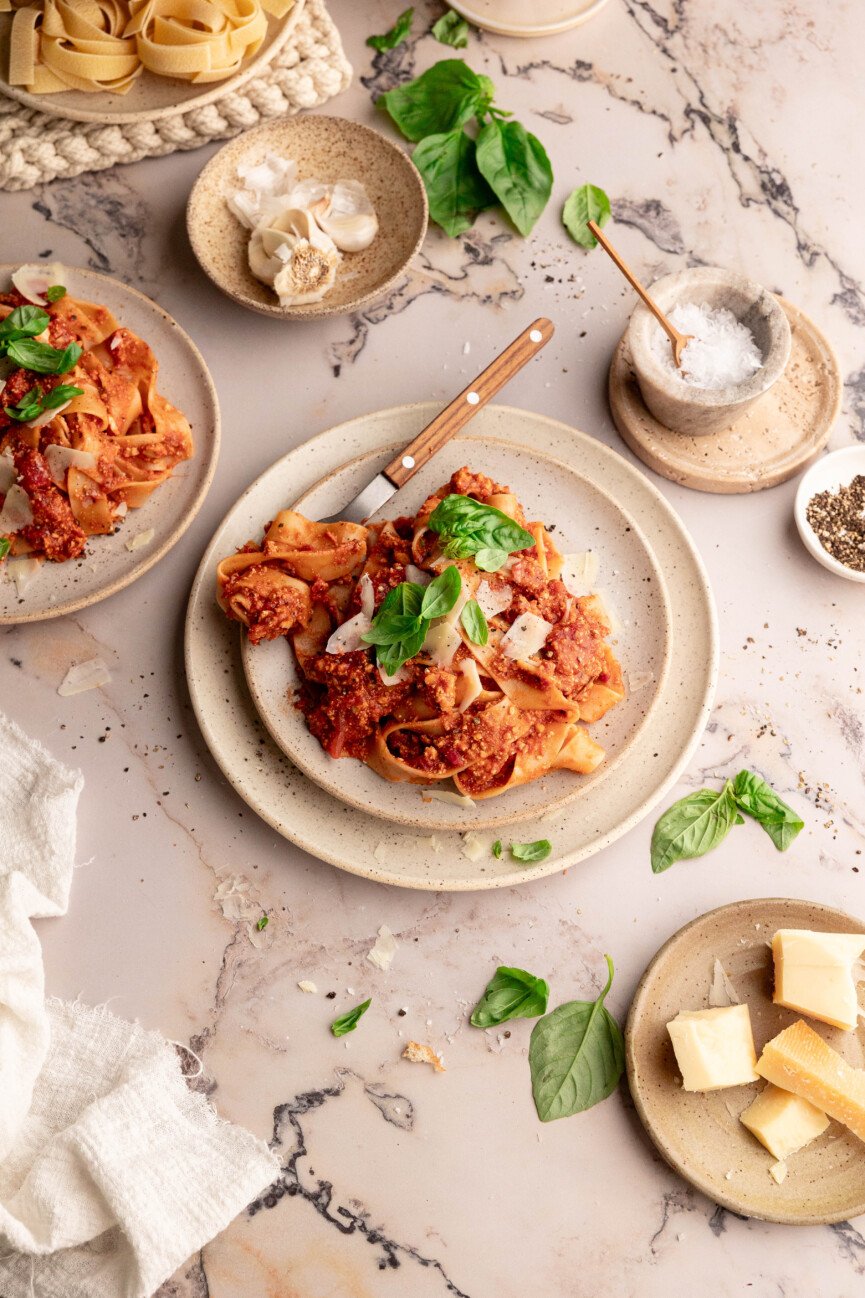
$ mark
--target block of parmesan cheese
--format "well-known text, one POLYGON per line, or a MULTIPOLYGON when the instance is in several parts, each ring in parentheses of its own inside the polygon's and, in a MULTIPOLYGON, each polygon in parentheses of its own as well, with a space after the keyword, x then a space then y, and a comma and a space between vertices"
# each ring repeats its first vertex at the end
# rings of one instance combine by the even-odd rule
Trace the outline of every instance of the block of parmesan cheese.
POLYGON ((801 1149, 822 1133, 830 1125, 826 1114, 805 1099, 770 1083, 765 1087, 748 1108, 741 1113, 740 1120, 777 1160, 782 1161, 801 1149))
POLYGON ((794 1093, 845 1125, 865 1142, 865 1071, 852 1067, 811 1028, 800 1019, 767 1043, 757 1064, 757 1073, 776 1086, 794 1093))
POLYGON ((756 1057, 748 1007, 743 1004, 697 1011, 681 1011, 667 1026, 683 1081, 683 1089, 690 1091, 708 1091, 745 1084, 758 1079, 755 1070, 756 1057))
POLYGON ((774 1002, 845 1030, 853 1030, 857 1024, 858 1003, 853 967, 865 948, 865 935, 782 929, 775 932, 772 945, 775 977, 774 1002))

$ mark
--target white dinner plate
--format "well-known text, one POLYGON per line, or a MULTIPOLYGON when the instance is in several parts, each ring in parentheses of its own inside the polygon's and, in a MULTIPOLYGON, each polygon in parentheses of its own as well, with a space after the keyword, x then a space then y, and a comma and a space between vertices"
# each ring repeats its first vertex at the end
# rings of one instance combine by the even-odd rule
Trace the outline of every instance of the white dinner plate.
POLYGON ((466 890, 510 886, 558 872, 609 845, 648 814, 680 776, 698 742, 707 719, 717 675, 718 641, 714 603, 702 563, 678 516, 644 474, 604 444, 557 421, 505 406, 488 406, 473 419, 468 439, 477 442, 479 456, 488 437, 526 447, 541 447, 605 489, 648 536, 667 585, 670 604, 670 665, 652 721, 641 732, 610 779, 597 784, 575 803, 519 825, 519 840, 550 839, 553 850, 544 861, 526 866, 515 862, 507 852, 473 861, 463 856, 461 836, 454 830, 425 835, 413 827, 390 824, 337 800, 301 773, 269 737, 249 695, 242 666, 238 633, 215 602, 215 573, 219 559, 249 538, 282 503, 287 465, 296 495, 303 496, 315 483, 356 456, 412 439, 438 411, 433 402, 375 412, 332 428, 290 453, 252 484, 221 523, 204 554, 192 588, 186 621, 185 666, 193 706, 206 743, 226 778, 245 801, 279 833, 321 859, 346 870, 385 883, 430 890, 466 890))
MULTIPOLYGON (((214 473, 218 454, 220 422, 216 392, 204 359, 190 338, 172 318, 145 295, 116 280, 89 270, 66 268, 64 282, 72 297, 105 305, 123 326, 145 339, 158 361, 158 391, 185 415, 191 425, 194 444, 193 458, 178 465, 168 480, 158 486, 141 509, 130 510, 115 534, 90 536, 81 558, 59 563, 43 562, 39 572, 20 597, 4 565, 0 565, 0 625, 28 622, 65 615, 101 600, 129 585, 159 561, 183 535, 202 504, 214 473), (154 533, 148 543, 130 551, 125 544, 137 534, 154 533)), ((0 282, 6 291, 14 265, 0 265, 0 282)))
MULTIPOLYGON (((481 449, 475 440, 457 435, 399 492, 399 504, 386 505, 374 518, 384 519, 412 513, 463 464, 515 491, 529 519, 554 526, 553 539, 563 554, 593 549, 600 557, 599 587, 617 625, 610 642, 628 681, 639 686, 588 730, 608 754, 604 762, 590 776, 557 770, 531 783, 466 807, 429 798, 430 787, 457 793, 450 779, 424 786, 386 781, 358 759, 330 757, 312 734, 293 700, 302 680, 289 643, 285 638, 253 646, 241 631, 242 656, 247 682, 259 713, 275 742, 304 773, 335 797, 371 815, 428 830, 492 828, 531 819, 585 795, 592 786, 612 777, 658 701, 669 661, 670 613, 664 580, 646 540, 633 518, 596 484, 565 463, 511 443, 486 438, 481 449)), ((290 465, 282 470, 283 504, 315 518, 328 517, 353 498, 405 443, 397 443, 359 458, 328 476, 297 500, 290 465)), ((260 491, 270 493, 273 485, 262 478, 260 491)), ((262 526, 247 539, 259 539, 262 526)), ((273 516, 265 510, 262 524, 273 516)))

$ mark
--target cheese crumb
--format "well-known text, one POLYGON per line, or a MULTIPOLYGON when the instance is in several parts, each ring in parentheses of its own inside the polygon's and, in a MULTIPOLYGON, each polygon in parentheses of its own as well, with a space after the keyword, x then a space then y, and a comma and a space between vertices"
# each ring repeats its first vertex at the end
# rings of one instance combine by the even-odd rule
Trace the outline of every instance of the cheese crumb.
POLYGON ((302 980, 297 983, 298 988, 305 993, 314 994, 318 992, 317 986, 313 981, 307 980, 302 980))
POLYGON ((769 1168, 769 1172, 777 1184, 781 1184, 786 1177, 788 1170, 786 1163, 782 1161, 774 1164, 769 1168))
POLYGON ((385 972, 389 970, 398 947, 392 932, 385 924, 379 928, 376 942, 367 954, 366 959, 376 967, 385 972))
POLYGON ((60 696, 67 697, 93 689, 101 687, 111 682, 111 676, 106 665, 102 659, 97 657, 82 663, 74 664, 69 668, 57 691, 60 696))

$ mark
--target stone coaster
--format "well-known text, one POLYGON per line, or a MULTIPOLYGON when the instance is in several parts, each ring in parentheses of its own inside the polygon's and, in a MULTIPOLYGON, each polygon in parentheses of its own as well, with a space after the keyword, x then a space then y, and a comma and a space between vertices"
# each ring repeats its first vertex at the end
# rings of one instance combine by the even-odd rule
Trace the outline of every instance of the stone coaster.
POLYGON ((779 299, 788 317, 792 333, 791 355, 784 373, 760 401, 720 432, 699 436, 675 433, 658 422, 643 403, 624 335, 615 349, 609 375, 609 399, 614 422, 625 443, 646 465, 664 477, 692 489, 721 494, 736 494, 758 491, 784 482, 807 466, 825 445, 841 404, 842 382, 837 358, 827 339, 808 316, 784 299, 779 299))

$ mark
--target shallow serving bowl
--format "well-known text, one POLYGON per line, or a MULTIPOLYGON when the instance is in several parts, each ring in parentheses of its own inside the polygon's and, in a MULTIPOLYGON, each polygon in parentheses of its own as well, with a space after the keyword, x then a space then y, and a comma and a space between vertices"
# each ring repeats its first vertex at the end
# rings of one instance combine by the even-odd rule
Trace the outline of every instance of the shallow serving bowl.
POLYGON ((706 304, 712 308, 726 308, 751 331, 764 360, 761 369, 743 383, 719 389, 697 388, 679 379, 662 364, 652 346, 653 335, 660 327, 642 302, 634 309, 626 335, 639 388, 646 406, 660 423, 672 431, 694 435, 709 434, 726 428, 765 394, 785 370, 791 349, 791 332, 787 317, 775 296, 756 282, 729 270, 701 267, 664 276, 651 286, 650 295, 665 314, 679 304, 706 304))
POLYGON ((799 535, 810 554, 823 566, 836 575, 855 582, 865 583, 865 573, 850 568, 836 560, 823 546, 807 519, 807 505, 814 495, 827 490, 832 491, 847 485, 858 475, 865 475, 865 445, 857 445, 833 452, 816 461, 804 475, 798 487, 794 505, 794 516, 799 535))
POLYGON ((203 270, 222 292, 239 304, 271 318, 290 321, 321 318, 352 312, 383 296, 405 270, 425 239, 428 211, 426 192, 417 169, 399 146, 370 128, 339 117, 307 115, 269 121, 225 145, 202 170, 191 192, 187 208, 187 227, 192 248, 203 270), (256 279, 249 270, 247 256, 249 232, 228 209, 225 196, 239 185, 236 174, 238 162, 259 163, 271 152, 297 161, 300 179, 316 178, 330 184, 343 179, 363 182, 379 220, 379 231, 371 245, 361 252, 344 254, 333 289, 319 302, 283 308, 272 288, 256 279))

